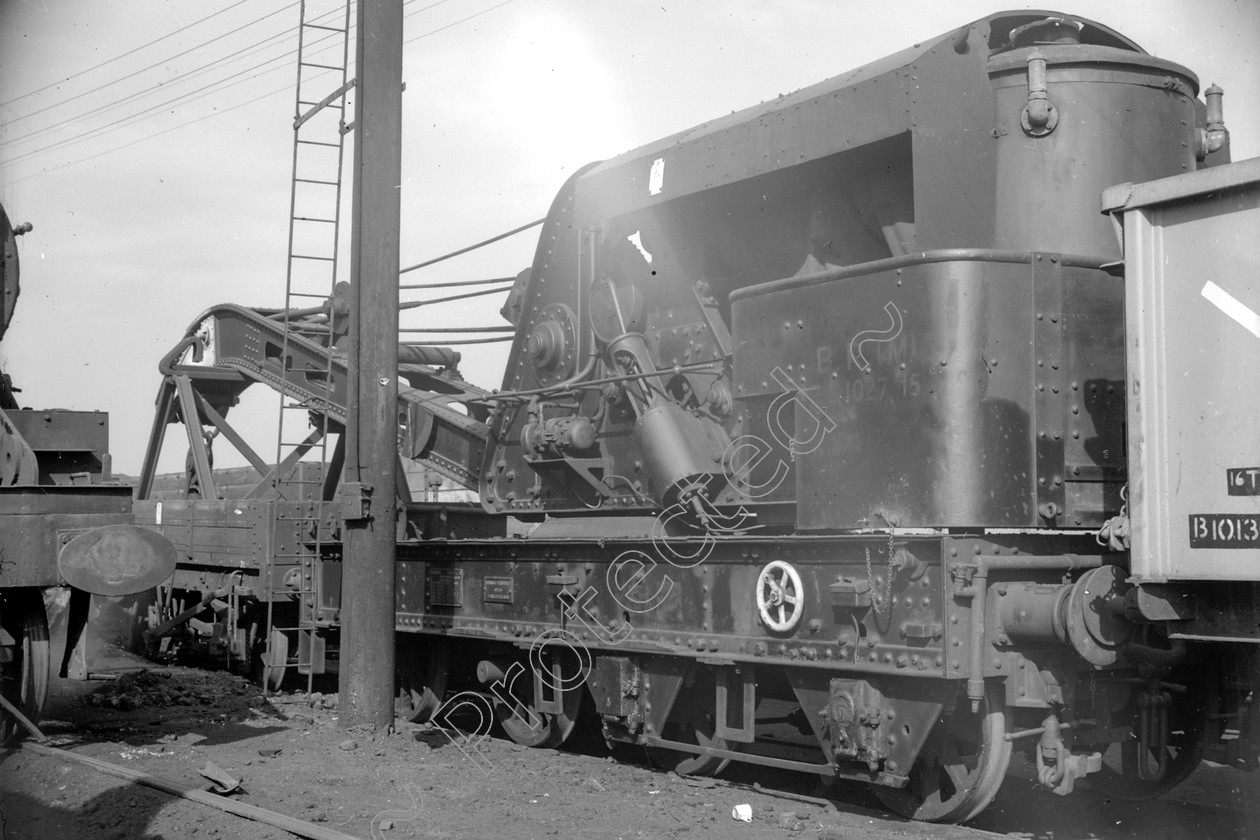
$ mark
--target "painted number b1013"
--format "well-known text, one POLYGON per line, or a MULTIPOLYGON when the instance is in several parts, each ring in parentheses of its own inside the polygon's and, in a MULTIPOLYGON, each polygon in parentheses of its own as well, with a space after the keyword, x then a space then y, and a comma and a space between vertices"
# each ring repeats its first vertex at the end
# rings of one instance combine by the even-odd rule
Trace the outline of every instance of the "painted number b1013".
POLYGON ((1189 522, 1190 548, 1216 548, 1233 549, 1260 548, 1260 516, 1249 514, 1190 514, 1189 522))

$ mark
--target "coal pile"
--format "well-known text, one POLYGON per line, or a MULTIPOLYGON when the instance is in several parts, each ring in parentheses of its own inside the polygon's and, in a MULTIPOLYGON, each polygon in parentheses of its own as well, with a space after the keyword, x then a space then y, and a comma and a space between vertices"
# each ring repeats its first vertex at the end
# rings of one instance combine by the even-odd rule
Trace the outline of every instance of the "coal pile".
POLYGON ((250 700, 258 691, 243 681, 177 678, 171 672, 147 669, 124 674, 84 698, 89 705, 127 711, 144 708, 156 708, 215 705, 227 700, 241 699, 251 706, 250 700))

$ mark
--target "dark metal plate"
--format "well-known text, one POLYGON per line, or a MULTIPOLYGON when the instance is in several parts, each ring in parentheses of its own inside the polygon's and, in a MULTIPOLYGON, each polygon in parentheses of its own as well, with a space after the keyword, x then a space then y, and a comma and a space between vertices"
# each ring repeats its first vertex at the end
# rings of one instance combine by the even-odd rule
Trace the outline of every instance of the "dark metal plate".
POLYGON ((425 598, 427 607, 443 606, 450 607, 462 607, 463 569, 436 569, 432 568, 428 570, 425 598))
POLYGON ((514 580, 510 577, 486 577, 483 581, 483 602, 514 604, 514 580))
POLYGON ((1254 468, 1227 468, 1227 494, 1233 496, 1255 496, 1260 495, 1260 467, 1254 468))
POLYGON ((1260 514, 1190 514, 1189 519, 1189 539, 1191 548, 1252 549, 1260 548, 1260 514))

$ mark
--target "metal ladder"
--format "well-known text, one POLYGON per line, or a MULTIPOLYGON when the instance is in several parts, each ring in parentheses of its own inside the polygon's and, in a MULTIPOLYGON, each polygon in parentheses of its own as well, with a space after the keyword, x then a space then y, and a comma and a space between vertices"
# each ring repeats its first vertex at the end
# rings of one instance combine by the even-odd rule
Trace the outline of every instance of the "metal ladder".
MULTIPOLYGON (((287 368, 292 357, 289 338, 298 336, 325 347, 321 366, 307 364, 305 374, 310 391, 332 398, 335 320, 340 316, 333 304, 338 275, 345 137, 352 127, 346 123, 347 95, 356 82, 349 76, 351 0, 301 0, 295 93, 293 158, 284 309, 273 316, 285 323, 280 356, 287 368)), ((291 662, 286 639, 297 634, 297 672, 306 674, 309 691, 315 673, 323 671, 323 640, 317 632, 318 594, 314 558, 320 556, 325 506, 323 482, 329 471, 328 439, 332 422, 318 401, 292 399, 281 394, 275 464, 315 455, 321 468, 314 470, 297 463, 287 475, 277 473, 274 534, 293 529, 313 542, 313 554, 298 542, 277 541, 272 563, 279 568, 264 577, 264 594, 268 607, 267 663, 291 662), (298 596, 297 625, 287 613, 278 627, 274 615, 276 580, 287 579, 284 591, 298 596), (273 630, 281 631, 286 638, 279 640, 273 630)))

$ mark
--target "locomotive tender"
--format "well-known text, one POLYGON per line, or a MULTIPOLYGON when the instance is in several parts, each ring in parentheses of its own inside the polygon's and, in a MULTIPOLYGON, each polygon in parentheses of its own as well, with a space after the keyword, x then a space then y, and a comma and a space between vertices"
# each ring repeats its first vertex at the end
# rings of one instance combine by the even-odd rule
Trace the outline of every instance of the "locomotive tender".
MULTIPOLYGON (((479 492, 480 509, 407 501, 396 557, 400 700, 413 720, 437 714, 446 688, 477 687, 511 738, 530 745, 562 743, 588 701, 609 740, 641 745, 679 772, 717 772, 731 760, 869 782, 894 811, 922 820, 968 821, 990 804, 1016 747, 1030 752, 1042 783, 1062 795, 1082 779, 1117 796, 1155 796, 1188 776, 1206 750, 1240 768, 1255 769, 1260 722, 1252 707, 1260 636, 1260 428, 1220 360, 1248 370, 1260 348, 1251 239, 1260 206, 1260 165, 1230 163, 1219 87, 1200 93, 1197 77, 1098 23, 1046 11, 996 14, 867 66, 583 169, 565 184, 546 217, 533 266, 520 276, 502 312, 516 328, 502 388, 491 393, 462 382, 449 349, 403 348, 399 454, 479 492)), ((288 665, 310 675, 336 669, 341 518, 360 516, 362 487, 338 487, 339 448, 327 465, 263 464, 240 491, 214 486, 205 427, 242 446, 225 417, 243 390, 260 381, 303 403, 331 434, 345 424, 346 366, 335 343, 342 320, 335 296, 322 313, 285 315, 227 305, 205 312, 167 359, 138 508, 184 555, 156 617, 163 635, 198 607, 219 607, 208 628, 238 654, 258 656, 273 686, 288 665), (168 424, 188 427, 192 498, 152 498, 157 456, 168 424), (323 325, 323 340, 294 334, 302 323, 323 325)))

